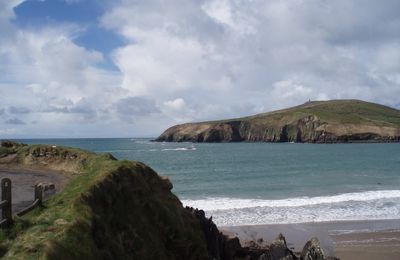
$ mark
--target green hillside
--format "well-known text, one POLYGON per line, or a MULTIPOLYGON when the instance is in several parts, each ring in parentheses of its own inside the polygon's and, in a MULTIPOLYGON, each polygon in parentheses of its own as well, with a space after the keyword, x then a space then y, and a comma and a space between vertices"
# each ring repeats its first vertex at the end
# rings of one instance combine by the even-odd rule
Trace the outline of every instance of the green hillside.
POLYGON ((184 209, 180 201, 171 191, 172 185, 168 179, 160 177, 149 167, 139 162, 117 160, 110 154, 99 155, 77 149, 42 145, 3 148, 3 159, 12 158, 5 163, 0 160, 0 166, 34 169, 38 167, 44 172, 48 170, 58 170, 70 176, 71 180, 63 190, 46 201, 43 206, 35 209, 22 217, 15 217, 14 224, 8 229, 0 229, 0 258, 9 259, 151 259, 208 259, 207 245, 199 220, 188 211, 184 209))
POLYGON ((333 100, 331 101, 314 101, 290 108, 242 118, 186 124, 174 126, 166 130, 157 140, 164 141, 222 142, 247 141, 284 142, 290 141, 301 142, 342 142, 355 141, 390 142, 399 140, 400 132, 400 110, 373 103, 357 100, 333 100))
POLYGON ((369 124, 381 126, 400 126, 400 111, 386 106, 368 102, 356 100, 334 100, 330 101, 312 101, 296 107, 291 108, 258 115, 247 118, 252 119, 261 117, 267 120, 277 115, 284 116, 288 116, 295 115, 299 117, 306 115, 314 115, 327 122, 332 122, 344 124, 348 123, 355 124, 369 124))

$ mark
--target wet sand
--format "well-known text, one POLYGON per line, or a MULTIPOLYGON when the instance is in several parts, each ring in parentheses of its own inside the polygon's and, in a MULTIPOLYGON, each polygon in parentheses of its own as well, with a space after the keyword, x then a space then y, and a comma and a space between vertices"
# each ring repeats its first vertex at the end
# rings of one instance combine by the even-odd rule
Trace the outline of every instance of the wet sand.
POLYGON ((371 259, 400 260, 400 230, 386 230, 388 231, 372 232, 364 232, 358 233, 337 235, 333 236, 336 247, 336 255, 341 259, 355 259, 353 260, 371 259))
POLYGON ((35 184, 40 183, 47 183, 45 184, 53 183, 55 186, 55 190, 51 191, 45 193, 45 197, 55 193, 60 190, 64 187, 68 180, 67 176, 55 171, 48 170, 32 169, 26 169, 15 167, 6 166, 0 165, 0 179, 5 178, 10 178, 12 183, 12 210, 14 214, 19 211, 31 203, 34 199, 34 188, 35 184))
POLYGON ((285 236, 289 248, 299 253, 307 241, 313 237, 318 237, 327 255, 338 257, 343 260, 373 260, 377 259, 394 260, 400 260, 400 219, 394 220, 349 221, 289 224, 281 224, 246 226, 220 227, 221 231, 230 236, 238 236, 243 246, 250 240, 256 241, 261 238, 268 243, 272 241, 281 233, 285 236))

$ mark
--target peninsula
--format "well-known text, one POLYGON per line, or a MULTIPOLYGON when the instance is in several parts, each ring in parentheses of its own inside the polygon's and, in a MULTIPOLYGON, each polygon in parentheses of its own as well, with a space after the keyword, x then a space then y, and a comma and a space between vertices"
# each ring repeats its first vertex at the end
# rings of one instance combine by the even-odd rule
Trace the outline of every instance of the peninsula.
POLYGON ((332 100, 330 101, 310 101, 298 106, 276 111, 269 112, 247 117, 224 120, 182 124, 171 127, 159 136, 155 141, 178 142, 289 142, 312 143, 334 143, 357 142, 400 142, 400 110, 378 104, 357 100, 332 100))

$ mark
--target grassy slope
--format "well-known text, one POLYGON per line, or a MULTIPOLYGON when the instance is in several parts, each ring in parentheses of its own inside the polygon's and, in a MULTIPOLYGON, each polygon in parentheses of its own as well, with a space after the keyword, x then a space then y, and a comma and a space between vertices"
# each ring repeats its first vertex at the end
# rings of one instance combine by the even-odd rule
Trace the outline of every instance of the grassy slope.
POLYGON ((308 102, 302 105, 291 108, 256 115, 242 118, 217 121, 213 121, 212 123, 235 121, 258 121, 267 124, 285 121, 290 122, 308 115, 315 115, 325 122, 345 124, 364 124, 380 126, 391 126, 400 127, 400 111, 389 107, 373 103, 357 100, 333 100, 331 101, 320 101, 308 102))
POLYGON ((76 149, 58 148, 56 155, 48 157, 31 157, 35 150, 48 151, 54 149, 46 146, 29 146, 21 149, 18 153, 19 164, 40 164, 50 166, 60 164, 67 167, 67 171, 74 169, 75 176, 63 191, 46 201, 43 207, 36 209, 25 216, 16 220, 15 225, 10 230, 0 233, 1 249, 6 259, 180 259, 207 259, 206 244, 198 222, 185 211, 177 198, 170 192, 171 184, 157 175, 153 170, 143 164, 130 161, 118 161, 108 155, 97 155, 76 149))

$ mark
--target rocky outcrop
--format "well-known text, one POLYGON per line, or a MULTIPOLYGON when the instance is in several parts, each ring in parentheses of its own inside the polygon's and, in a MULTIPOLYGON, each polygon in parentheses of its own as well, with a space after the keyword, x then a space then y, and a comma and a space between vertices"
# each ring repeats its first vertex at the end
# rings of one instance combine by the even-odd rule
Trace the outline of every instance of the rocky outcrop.
POLYGON ((285 237, 281 234, 270 244, 266 244, 262 240, 256 241, 250 241, 244 246, 241 245, 238 237, 230 238, 220 232, 217 227, 213 222, 211 218, 206 218, 204 211, 187 207, 186 210, 193 216, 199 220, 206 239, 208 254, 211 260, 237 260, 241 259, 256 260, 295 260, 299 259, 310 260, 320 260, 337 259, 335 258, 328 258, 325 254, 317 238, 314 238, 307 242, 301 254, 292 251, 287 246, 285 237))
POLYGON ((18 151, 18 149, 27 145, 19 143, 9 140, 2 140, 0 146, 0 158, 5 157, 9 155, 14 154, 18 151))
POLYGON ((10 140, 4 140, 2 141, 1 142, 1 147, 8 148, 10 148, 18 146, 19 144, 14 142, 10 140))
POLYGON ((187 124, 175 126, 169 129, 162 135, 156 141, 182 142, 180 141, 203 142, 219 142, 223 141, 228 142, 236 142, 244 140, 240 132, 241 126, 241 122, 232 121, 234 122, 223 123, 209 124, 208 123, 202 124, 187 124))
POLYGON ((253 142, 297 142, 320 143, 355 142, 400 142, 400 111, 379 105, 360 101, 345 100, 345 101, 312 102, 296 107, 249 117, 229 120, 199 123, 191 123, 173 126, 159 136, 155 141, 180 142, 238 142, 242 141, 253 142))
POLYGON ((301 258, 305 260, 327 260, 327 258, 322 248, 318 239, 317 238, 313 238, 307 242, 303 249, 301 254, 301 258))
POLYGON ((220 232, 215 224, 213 223, 212 218, 206 218, 205 213, 203 210, 194 209, 190 207, 186 207, 186 210, 195 218, 199 221, 206 240, 207 245, 207 249, 210 259, 234 259, 235 252, 242 248, 241 247, 238 239, 234 239, 230 240, 220 232))

